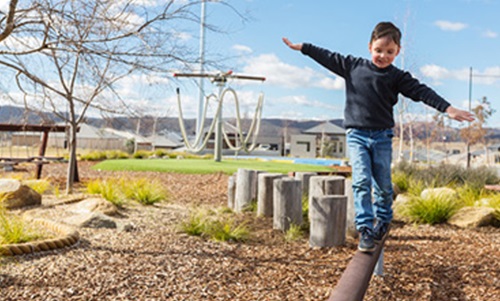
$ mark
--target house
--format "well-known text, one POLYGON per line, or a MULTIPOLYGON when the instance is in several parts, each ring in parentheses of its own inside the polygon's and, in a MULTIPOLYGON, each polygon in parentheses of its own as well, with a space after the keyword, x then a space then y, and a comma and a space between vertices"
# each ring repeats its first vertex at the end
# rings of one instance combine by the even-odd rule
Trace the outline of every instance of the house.
MULTIPOLYGON (((126 141, 124 138, 117 135, 104 129, 100 129, 84 123, 79 124, 79 130, 77 134, 77 148, 82 149, 109 150, 123 150, 125 146, 126 141)), ((48 147, 57 148, 67 148, 68 143, 67 138, 67 133, 49 133, 48 147)))
POLYGON ((291 135, 290 155, 293 157, 324 157, 343 158, 347 157, 346 144, 346 136, 345 129, 330 122, 325 122, 306 130, 300 135, 291 135))

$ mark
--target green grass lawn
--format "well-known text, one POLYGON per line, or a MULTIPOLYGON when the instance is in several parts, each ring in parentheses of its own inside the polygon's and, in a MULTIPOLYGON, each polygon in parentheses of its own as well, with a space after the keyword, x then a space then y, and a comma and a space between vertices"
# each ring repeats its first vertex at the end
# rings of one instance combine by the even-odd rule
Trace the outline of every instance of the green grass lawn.
POLYGON ((182 160, 171 159, 167 160, 163 159, 128 159, 126 160, 107 160, 96 164, 93 168, 99 170, 122 171, 150 171, 195 174, 205 174, 221 172, 228 174, 232 174, 240 168, 255 170, 261 170, 269 172, 285 174, 291 171, 298 172, 326 172, 333 171, 331 167, 316 165, 310 165, 281 162, 253 160, 223 160, 220 162, 216 162, 212 159, 180 159, 182 160))

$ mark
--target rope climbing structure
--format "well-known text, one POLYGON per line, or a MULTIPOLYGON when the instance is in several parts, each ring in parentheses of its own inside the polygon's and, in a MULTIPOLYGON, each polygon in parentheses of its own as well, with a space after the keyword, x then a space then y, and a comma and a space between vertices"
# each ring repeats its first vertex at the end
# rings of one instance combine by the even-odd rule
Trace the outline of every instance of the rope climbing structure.
POLYGON ((214 159, 217 163, 221 161, 222 153, 222 137, 231 150, 238 151, 243 150, 250 153, 256 146, 256 141, 260 128, 260 123, 262 112, 264 93, 260 93, 254 115, 248 131, 245 135, 242 128, 238 97, 236 91, 231 88, 225 88, 228 79, 265 81, 264 77, 251 76, 245 75, 235 75, 231 71, 224 73, 209 74, 199 73, 175 73, 173 77, 191 77, 210 78, 213 83, 219 88, 218 94, 211 94, 206 97, 203 111, 200 123, 203 129, 207 113, 207 106, 212 99, 218 103, 215 111, 215 115, 210 125, 207 133, 198 132, 193 143, 189 142, 186 132, 183 118, 179 87, 177 90, 177 98, 179 110, 179 122, 182 135, 185 145, 189 151, 197 153, 202 151, 206 146, 211 134, 215 132, 214 159), (235 139, 235 143, 233 144, 223 126, 223 120, 222 111, 224 99, 228 94, 233 96, 235 102, 236 116, 237 139, 235 139))

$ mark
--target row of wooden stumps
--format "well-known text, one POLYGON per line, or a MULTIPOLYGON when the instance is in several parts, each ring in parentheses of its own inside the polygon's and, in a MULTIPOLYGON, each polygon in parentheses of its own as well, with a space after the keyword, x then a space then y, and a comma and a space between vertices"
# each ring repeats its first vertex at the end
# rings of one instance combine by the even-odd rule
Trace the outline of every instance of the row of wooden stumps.
POLYGON ((229 178, 228 187, 228 207, 238 212, 244 211, 251 205, 252 201, 257 201, 257 215, 260 216, 273 218, 273 229, 284 231, 289 230, 292 224, 299 226, 303 223, 302 204, 303 195, 308 195, 309 209, 310 233, 309 242, 311 247, 331 247, 344 245, 346 237, 346 232, 352 233, 354 229, 354 211, 345 192, 350 189, 350 180, 346 180, 343 176, 319 176, 315 173, 309 172, 300 172, 290 176, 274 173, 264 173, 259 171, 244 169, 239 169, 236 174, 229 178))
MULTIPOLYGON (((354 207, 351 180, 341 176, 320 176, 312 172, 298 172, 292 175, 277 174, 245 169, 239 169, 236 174, 230 177, 228 183, 228 207, 238 212, 244 211, 251 205, 252 201, 257 201, 257 216, 273 217, 273 229, 287 231, 292 224, 301 225, 303 221, 302 208, 302 199, 304 195, 308 195, 310 228, 309 241, 310 247, 335 247, 345 244, 346 235, 356 238, 357 234, 354 223, 354 207)), ((375 251, 371 253, 364 253, 357 251, 330 296, 329 300, 342 301, 359 301, 363 300, 373 272, 378 275, 382 275, 382 267, 384 238, 377 246, 375 251)))

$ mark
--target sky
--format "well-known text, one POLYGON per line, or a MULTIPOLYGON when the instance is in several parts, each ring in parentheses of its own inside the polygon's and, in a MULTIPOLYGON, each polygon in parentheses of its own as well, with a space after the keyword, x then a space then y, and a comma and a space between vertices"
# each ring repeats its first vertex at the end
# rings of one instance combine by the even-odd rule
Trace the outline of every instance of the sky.
MULTIPOLYGON (((410 71, 412 75, 435 90, 454 106, 468 111, 470 90, 472 108, 485 96, 496 111, 488 122, 488 126, 500 126, 500 23, 498 19, 500 0, 438 0, 377 1, 243 0, 229 1, 247 16, 248 20, 243 22, 213 3, 207 4, 207 21, 228 30, 227 34, 206 33, 205 52, 207 57, 221 56, 232 57, 223 63, 236 74, 263 76, 267 79, 262 83, 231 80, 226 86, 235 89, 239 96, 241 114, 253 116, 259 92, 264 92, 263 118, 287 118, 305 120, 322 120, 342 118, 344 107, 345 93, 343 80, 300 53, 289 49, 282 41, 282 37, 287 37, 293 42, 308 42, 347 55, 369 58, 368 43, 372 29, 379 21, 391 21, 403 31, 402 51, 394 63, 397 67, 410 71), (470 71, 472 67, 472 85, 470 85, 470 71)), ((196 87, 189 87, 187 80, 179 79, 184 117, 195 117, 198 99, 196 87)), ((428 120, 437 112, 420 102, 409 101, 405 120, 428 120)), ((224 118, 235 114, 231 99, 225 99, 222 105, 229 107, 224 110, 224 118)), ((167 94, 166 101, 172 108, 170 115, 176 115, 176 96, 167 94)), ((204 83, 205 94, 218 93, 217 87, 210 83, 204 83)), ((198 35, 191 38, 198 43, 198 35)))
MULTIPOLYGON (((500 0, 410 0, 394 1, 268 0, 227 0, 244 18, 237 15, 229 7, 210 2, 206 4, 206 22, 218 28, 220 32, 205 31, 205 60, 217 60, 220 70, 206 66, 205 71, 212 74, 232 70, 234 74, 266 77, 264 82, 230 80, 223 88, 232 88, 237 93, 240 114, 250 118, 254 116, 260 93, 264 95, 262 118, 282 118, 302 120, 326 120, 343 118, 345 95, 343 79, 330 72, 299 52, 289 49, 282 41, 282 37, 287 37, 294 43, 308 42, 347 55, 369 58, 368 44, 371 32, 379 21, 391 21, 403 31, 402 51, 394 63, 398 67, 411 72, 413 76, 434 89, 454 106, 468 110, 470 91, 470 103, 473 108, 481 98, 487 97, 496 113, 489 119, 488 126, 500 127, 500 23, 498 19, 500 0), (469 79, 472 67, 472 85, 469 79)), ((179 116, 176 88, 180 88, 181 107, 184 118, 196 118, 199 114, 199 79, 169 77, 158 79, 155 86, 160 88, 152 91, 148 76, 133 75, 123 80, 118 90, 124 98, 146 109, 145 114, 174 117, 179 116)), ((403 120, 430 120, 436 111, 419 102, 408 101, 403 120)), ((191 28, 180 26, 178 36, 199 51, 200 31, 198 25, 194 24, 191 28)), ((223 100, 223 118, 236 118, 236 100, 229 94, 223 100)), ((203 95, 219 94, 219 88, 209 81, 205 81, 203 95)), ((212 98, 207 107, 207 118, 213 117, 217 105, 212 98)), ((8 1, 0 0, 0 8, 5 9, 8 1)), ((178 0, 179 5, 191 0, 178 0)), ((155 0, 150 0, 144 3, 152 5, 155 0)), ((401 106, 395 107, 395 117, 401 106)), ((457 123, 450 122, 451 126, 461 126, 457 123)))

